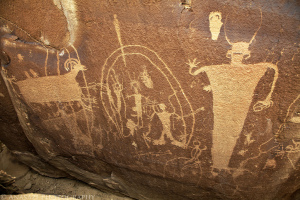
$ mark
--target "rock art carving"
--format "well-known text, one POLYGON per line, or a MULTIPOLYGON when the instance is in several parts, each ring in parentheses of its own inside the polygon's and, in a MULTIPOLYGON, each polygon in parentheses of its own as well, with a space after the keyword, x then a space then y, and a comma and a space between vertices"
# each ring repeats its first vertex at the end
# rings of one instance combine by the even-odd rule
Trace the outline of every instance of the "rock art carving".
MULTIPOLYGON (((58 109, 57 113, 53 113, 52 117, 56 118, 59 116, 64 116, 64 109, 66 109, 66 104, 68 104, 73 112, 73 114, 69 115, 70 119, 74 120, 76 125, 76 117, 73 106, 71 102, 77 102, 83 109, 83 111, 87 125, 88 132, 90 135, 90 130, 93 125, 93 115, 89 116, 87 115, 87 111, 92 111, 92 100, 90 97, 89 90, 85 76, 84 72, 86 68, 81 62, 77 51, 73 45, 70 46, 76 51, 77 58, 71 58, 69 51, 65 49, 68 53, 69 58, 64 62, 64 67, 66 71, 70 71, 68 73, 61 75, 59 67, 59 56, 57 51, 57 75, 53 75, 49 76, 47 71, 48 50, 46 51, 45 66, 45 76, 40 76, 33 70, 29 68, 29 73, 25 71, 27 79, 20 81, 16 81, 12 78, 8 78, 8 80, 12 86, 13 86, 17 86, 19 92, 13 87, 13 91, 17 94, 20 94, 31 108, 36 111, 40 109, 36 105, 38 104, 46 106, 51 105, 51 103, 55 103, 58 109), (88 97, 86 99, 83 93, 82 88, 76 80, 79 72, 81 72, 84 80, 88 97), (90 118, 92 119, 90 122, 90 118)), ((69 125, 65 125, 71 130, 69 125)), ((75 131, 70 131, 73 133, 75 131)))
POLYGON ((276 137, 280 137, 285 127, 288 122, 296 123, 300 123, 300 93, 289 106, 287 110, 287 113, 283 122, 280 126, 276 134, 275 135, 276 137))
POLYGON ((194 76, 205 72, 209 79, 213 96, 214 127, 213 128, 213 143, 212 150, 213 168, 223 169, 227 167, 237 140, 242 130, 252 99, 254 91, 259 81, 268 69, 274 70, 274 77, 271 89, 265 100, 256 102, 253 107, 254 113, 269 108, 272 104, 271 96, 272 96, 278 76, 278 71, 277 66, 271 63, 243 64, 243 59, 248 59, 250 56, 249 46, 253 41, 262 23, 262 15, 259 27, 249 42, 241 42, 231 43, 227 37, 225 28, 225 36, 232 49, 227 52, 227 57, 231 59, 231 63, 227 64, 206 66, 200 68, 194 71, 198 64, 195 58, 193 61, 189 61, 189 73, 194 76))
POLYGON ((300 156, 300 140, 298 141, 297 141, 293 139, 292 142, 293 144, 286 146, 285 150, 287 154, 287 157, 291 164, 294 169, 296 169, 295 165, 297 162, 300 156), (293 159, 294 158, 296 159, 293 159))
POLYGON ((132 90, 133 88, 134 94, 127 96, 127 98, 134 97, 135 108, 134 106, 132 109, 132 111, 136 113, 136 114, 130 116, 133 116, 137 118, 137 126, 142 127, 143 127, 142 112, 142 99, 143 95, 139 93, 140 87, 140 86, 139 82, 135 81, 131 81, 130 83, 132 90))
MULTIPOLYGON (((259 145, 258 149, 258 154, 254 156, 250 157, 249 157, 241 162, 239 168, 234 170, 232 175, 234 179, 235 178, 236 178, 242 174, 246 171, 248 171, 245 167, 248 163, 248 162, 258 158, 264 154, 267 154, 279 148, 280 146, 279 144, 274 145, 274 137, 272 137, 265 142, 259 145)), ((285 151, 284 151, 282 146, 281 146, 280 155, 284 156, 285 151)))
POLYGON ((64 102, 77 101, 81 101, 82 93, 81 89, 79 85, 75 79, 79 72, 80 71, 86 70, 85 66, 81 64, 79 60, 73 58, 69 59, 65 62, 65 66, 70 67, 70 72, 64 75, 56 76, 50 76, 38 77, 34 71, 30 70, 31 74, 36 78, 30 78, 22 81, 12 82, 17 85, 19 89, 21 94, 28 103, 44 103, 53 101, 56 102, 64 102))
POLYGON ((180 84, 169 68, 156 52, 146 47, 139 45, 123 45, 120 30, 120 24, 115 14, 113 23, 115 28, 120 48, 116 50, 106 59, 102 69, 100 94, 102 103, 109 120, 118 133, 118 137, 129 137, 135 135, 144 139, 146 145, 150 148, 149 143, 153 145, 157 145, 170 144, 164 140, 166 139, 170 140, 172 144, 185 149, 189 144, 193 135, 195 122, 194 111, 183 90, 180 84), (154 123, 154 115, 161 125, 161 134, 152 131, 152 123, 154 123), (181 135, 173 135, 174 126, 181 135), (128 65, 136 71, 129 71, 128 65), (171 125, 173 120, 176 120, 176 125, 171 125), (135 105, 129 109, 128 105, 135 105), (139 59, 139 62, 134 62, 139 59))
POLYGON ((175 169, 179 170, 179 172, 174 172, 171 174, 177 174, 180 178, 185 177, 189 173, 193 173, 193 174, 198 176, 199 177, 197 185, 198 185, 200 180, 202 176, 202 169, 201 156, 203 151, 207 150, 207 146, 203 146, 199 140, 194 140, 193 142, 193 146, 189 147, 191 148, 190 157, 178 157, 167 161, 164 167, 164 178, 169 171, 170 174, 170 167, 174 169, 174 165, 175 167, 176 165, 175 169))
POLYGON ((222 16, 221 12, 211 12, 209 16, 209 26, 211 34, 212 40, 217 40, 220 32, 220 30, 223 24, 221 20, 222 20, 222 16))
MULTIPOLYGON (((150 118, 151 118, 150 122, 156 114, 156 116, 158 116, 163 128, 161 135, 159 139, 153 141, 153 144, 156 145, 163 145, 166 143, 165 140, 165 136, 172 141, 171 142, 171 143, 177 146, 181 147, 184 145, 178 141, 173 137, 171 127, 171 116, 175 115, 175 116, 180 118, 180 116, 175 113, 175 109, 173 107, 173 112, 169 112, 166 110, 166 106, 163 102, 162 104, 154 105, 153 108, 154 112, 150 118)), ((151 124, 149 127, 149 130, 147 134, 143 134, 143 137, 149 140, 148 136, 151 130, 151 124)))
POLYGON ((151 89, 153 88, 153 84, 152 80, 147 71, 146 66, 142 66, 144 67, 144 71, 140 73, 140 78, 142 82, 147 88, 151 88, 151 89))
POLYGON ((200 170, 200 175, 202 175, 202 171, 200 157, 202 153, 202 151, 207 150, 207 146, 205 146, 202 148, 200 148, 201 144, 201 142, 196 140, 192 142, 194 146, 191 152, 191 159, 189 159, 189 160, 185 162, 185 166, 181 169, 183 170, 188 167, 198 166, 200 170))
POLYGON ((54 101, 68 102, 71 101, 81 101, 82 94, 81 89, 79 85, 75 79, 79 71, 85 70, 85 66, 81 65, 80 62, 73 60, 67 60, 66 63, 69 66, 72 61, 72 70, 68 73, 64 75, 56 76, 49 76, 33 78, 27 79, 23 81, 14 82, 18 87, 22 95, 27 102, 36 103, 44 103, 54 101), (42 90, 39 88, 43 88, 42 90), (59 83, 59 85, 56 84, 59 83))

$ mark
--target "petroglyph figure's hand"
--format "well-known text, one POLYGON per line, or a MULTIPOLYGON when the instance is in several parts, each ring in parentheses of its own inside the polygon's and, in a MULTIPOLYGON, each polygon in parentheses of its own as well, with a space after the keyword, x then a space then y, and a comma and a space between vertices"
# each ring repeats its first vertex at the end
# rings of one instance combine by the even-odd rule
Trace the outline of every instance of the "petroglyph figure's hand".
POLYGON ((201 62, 196 63, 196 57, 193 61, 189 60, 188 59, 188 63, 185 64, 189 65, 190 69, 189 68, 189 73, 192 75, 194 75, 194 73, 192 73, 192 69, 197 67, 197 65, 201 62))
POLYGON ((269 100, 266 100, 262 101, 258 101, 253 107, 254 112, 258 112, 268 108, 272 106, 273 105, 273 101, 269 100))

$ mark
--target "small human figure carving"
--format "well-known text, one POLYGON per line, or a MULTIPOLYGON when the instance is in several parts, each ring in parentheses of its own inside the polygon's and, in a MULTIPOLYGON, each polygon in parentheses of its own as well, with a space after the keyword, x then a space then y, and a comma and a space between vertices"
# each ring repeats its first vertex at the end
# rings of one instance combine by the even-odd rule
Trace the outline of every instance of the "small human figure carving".
POLYGON ((156 145, 161 145, 165 144, 165 136, 171 140, 172 142, 172 144, 175 140, 173 136, 172 135, 171 131, 170 118, 174 113, 170 113, 167 111, 166 110, 166 105, 162 103, 163 104, 158 104, 158 110, 155 106, 154 109, 154 111, 159 118, 162 124, 163 128, 160 138, 158 140, 154 140, 153 143, 156 145))
MULTIPOLYGON (((173 136, 171 130, 171 116, 174 115, 176 116, 174 117, 180 118, 180 116, 175 113, 175 109, 173 112, 169 112, 166 110, 166 106, 164 103, 160 103, 160 104, 153 106, 153 108, 154 112, 150 118, 152 120, 155 114, 157 115, 162 124, 163 129, 161 135, 159 139, 153 141, 153 144, 156 145, 163 145, 166 143, 165 140, 165 136, 170 139, 172 144, 177 146, 182 147, 184 146, 184 143, 177 141, 173 136)), ((145 135, 147 136, 149 133, 145 135)))
POLYGON ((201 157, 202 151, 207 150, 207 146, 203 146, 205 147, 201 149, 200 146, 201 146, 201 142, 197 140, 196 140, 194 141, 193 142, 194 148, 192 149, 191 154, 191 159, 185 162, 187 163, 184 164, 189 164, 193 163, 197 161, 198 162, 199 160, 200 155, 201 157))
MULTIPOLYGON (((113 85, 113 90, 117 98, 117 111, 120 115, 121 108, 121 105, 123 85, 119 83, 118 79, 116 78, 114 79, 116 79, 113 84, 112 87, 113 85)), ((113 76, 112 79, 113 80, 114 80, 113 76)))
MULTIPOLYGON (((207 146, 205 146, 202 148, 200 148, 201 144, 201 142, 197 140, 196 140, 192 142, 194 146, 191 152, 191 159, 187 160, 184 164, 184 167, 180 170, 182 171, 184 170, 189 167, 198 167, 200 171, 200 176, 202 176, 202 169, 201 164, 200 157, 203 151, 207 150, 207 146)), ((184 172, 180 172, 182 173, 184 172)))
POLYGON ((143 112, 142 105, 142 99, 143 95, 139 93, 140 87, 140 86, 139 82, 134 80, 135 81, 131 81, 130 85, 134 92, 134 94, 126 96, 128 97, 126 98, 134 97, 135 105, 136 106, 131 109, 135 112, 136 112, 136 115, 132 115, 132 116, 137 117, 137 126, 140 128, 144 127, 143 126, 143 121, 142 116, 143 112))

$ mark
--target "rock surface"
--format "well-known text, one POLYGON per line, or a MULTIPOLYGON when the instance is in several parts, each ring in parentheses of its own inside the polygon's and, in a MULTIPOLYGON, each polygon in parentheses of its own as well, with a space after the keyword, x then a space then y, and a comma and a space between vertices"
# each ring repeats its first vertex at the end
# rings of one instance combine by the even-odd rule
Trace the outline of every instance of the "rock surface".
POLYGON ((75 199, 73 198, 84 200, 130 200, 131 198, 124 197, 102 192, 82 182, 75 179, 61 178, 54 178, 41 175, 36 172, 25 165, 19 162, 14 155, 10 153, 8 149, 4 147, 4 151, 0 152, 0 199, 32 199, 36 198, 41 199, 54 199, 56 195, 56 197, 75 199), (45 194, 43 195, 24 195, 24 193, 45 194), (5 165, 1 165, 1 164, 5 163, 5 165))
POLYGON ((55 0, 44 3, 37 1, 18 0, 9 2, 0 2, 1 47, 0 118, 0 140, 23 162, 42 174, 54 177, 74 177, 102 190, 112 191, 138 199, 286 199, 294 197, 300 186, 300 46, 299 39, 300 32, 299 1, 246 1, 134 0, 107 0, 103 1, 89 0, 55 0))

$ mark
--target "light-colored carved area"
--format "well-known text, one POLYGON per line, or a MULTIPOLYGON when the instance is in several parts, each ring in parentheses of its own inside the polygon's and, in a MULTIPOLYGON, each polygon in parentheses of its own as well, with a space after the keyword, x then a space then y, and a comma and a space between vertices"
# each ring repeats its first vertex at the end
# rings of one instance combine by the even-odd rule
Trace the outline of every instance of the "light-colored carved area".
POLYGON ((54 76, 49 76, 39 77, 34 71, 30 70, 31 74, 32 74, 33 78, 29 78, 30 76, 26 71, 28 79, 22 81, 12 82, 17 85, 20 91, 20 93, 28 103, 44 103, 53 101, 64 102, 77 101, 81 101, 82 93, 81 89, 79 85, 75 79, 79 72, 85 70, 85 66, 81 65, 80 61, 78 59, 70 58, 65 62, 65 66, 70 68, 70 72, 64 75, 54 76))
POLYGON ((299 74, 300 48, 297 38, 298 22, 291 2, 283 3, 276 2, 277 7, 265 2, 253 3, 244 1, 240 4, 235 2, 178 0, 174 1, 150 0, 51 0, 50 5, 40 4, 40 8, 46 10, 46 19, 29 20, 33 24, 23 24, 22 16, 28 18, 18 4, 9 3, 23 15, 14 19, 7 11, 4 19, 0 18, 1 46, 2 76, 6 86, 0 88, 0 106, 4 117, 0 117, 0 124, 9 124, 4 127, 0 126, 0 139, 4 138, 20 158, 30 151, 38 153, 31 159, 41 159, 72 176, 101 189, 110 189, 137 199, 248 199, 273 199, 294 192, 299 185, 296 174, 300 166, 300 137, 299 133, 300 115, 299 74), (23 147, 8 139, 15 136, 27 142, 28 146, 23 147), (55 19, 53 29, 46 23, 50 18, 55 19), (5 119, 7 114, 16 112, 17 116, 5 119), (36 29, 49 31, 36 33, 36 29), (41 23, 40 27, 34 28, 36 23, 41 23), (279 192, 291 187, 288 192, 279 192), (10 121, 15 124, 9 128, 10 121))
POLYGON ((212 40, 217 40, 220 32, 220 30, 223 24, 221 20, 222 20, 222 16, 221 12, 211 12, 209 16, 209 26, 211 34, 212 40))
POLYGON ((76 65, 72 71, 65 75, 57 76, 49 76, 37 78, 34 78, 16 82, 17 85, 20 90, 21 94, 25 98, 27 102, 38 103, 42 103, 54 101, 60 101, 64 102, 75 101, 81 101, 82 92, 78 84, 75 79, 79 71, 84 69, 82 65, 76 65))
POLYGON ((189 71, 191 75, 197 75, 205 72, 209 79, 213 96, 213 110, 214 116, 213 139, 212 155, 213 163, 213 168, 223 169, 227 168, 234 148, 242 130, 252 99, 254 91, 259 81, 264 75, 268 69, 274 70, 274 79, 270 91, 265 100, 256 102, 253 109, 256 113, 273 105, 271 98, 278 76, 278 71, 277 66, 271 63, 243 64, 243 59, 248 59, 250 56, 249 46, 256 36, 258 29, 250 41, 251 42, 243 42, 231 43, 226 35, 226 39, 233 48, 227 52, 227 57, 231 59, 231 63, 229 64, 205 66, 193 71, 197 66, 196 60, 189 61, 190 70, 189 71))
POLYGON ((48 62, 49 56, 49 49, 41 49, 42 52, 45 52, 45 61, 44 66, 41 66, 45 74, 41 74, 30 68, 30 69, 23 72, 27 78, 25 80, 17 81, 13 76, 9 78, 6 73, 7 79, 11 86, 14 92, 19 98, 23 98, 28 106, 43 120, 42 125, 44 129, 46 126, 48 131, 55 131, 66 128, 72 136, 76 138, 73 142, 74 145, 80 146, 78 141, 87 146, 88 144, 83 141, 91 141, 91 131, 94 125, 94 116, 92 110, 95 103, 91 98, 90 91, 85 76, 86 67, 82 65, 77 51, 73 45, 69 46, 74 50, 72 54, 76 54, 75 58, 71 56, 71 54, 67 48, 63 49, 60 53, 56 51, 57 66, 50 66, 48 62), (83 79, 84 85, 80 86, 77 80, 78 76, 83 79), (65 61, 60 69, 60 64, 61 58, 65 55, 64 59, 65 61), (50 69, 56 70, 56 75, 50 74, 50 69), (87 130, 83 130, 79 128, 83 123, 87 130), (47 110, 48 113, 44 114, 43 110, 47 110), (49 127, 54 126, 55 130, 49 127), (80 117, 76 116, 81 113, 80 117), (58 123, 53 123, 54 120, 58 123))
POLYGON ((166 139, 171 141, 171 144, 184 148, 188 146, 191 140, 193 134, 195 121, 194 112, 191 105, 182 89, 181 85, 163 60, 159 57, 157 53, 143 46, 137 45, 123 45, 120 30, 120 24, 115 14, 113 23, 117 34, 118 41, 121 47, 112 53, 106 60, 102 70, 101 85, 101 97, 104 108, 112 124, 117 130, 119 137, 126 137, 138 135, 144 139, 145 144, 149 147, 152 145, 162 145, 166 144, 166 139), (155 134, 152 123, 154 118, 159 120, 161 127, 159 135, 155 134), (176 136, 173 133, 176 128, 180 134, 176 136), (129 66, 136 71, 129 71, 129 66))

